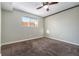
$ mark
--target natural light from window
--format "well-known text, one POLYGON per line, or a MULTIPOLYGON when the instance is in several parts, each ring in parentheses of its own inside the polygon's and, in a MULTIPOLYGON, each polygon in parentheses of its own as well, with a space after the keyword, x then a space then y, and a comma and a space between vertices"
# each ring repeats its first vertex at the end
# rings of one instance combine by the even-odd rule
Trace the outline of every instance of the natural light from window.
POLYGON ((39 20, 35 19, 28 17, 22 17, 22 26, 27 27, 38 27, 38 21, 39 20))

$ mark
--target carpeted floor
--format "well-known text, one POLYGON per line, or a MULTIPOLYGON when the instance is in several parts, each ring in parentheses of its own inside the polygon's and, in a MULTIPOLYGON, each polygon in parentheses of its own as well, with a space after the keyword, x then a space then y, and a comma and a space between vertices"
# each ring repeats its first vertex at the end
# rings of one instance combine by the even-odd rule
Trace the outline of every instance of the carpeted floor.
POLYGON ((2 56, 79 56, 79 46, 74 45, 59 41, 47 38, 38 38, 40 39, 36 39, 22 42, 11 44, 2 46, 1 49, 2 56))

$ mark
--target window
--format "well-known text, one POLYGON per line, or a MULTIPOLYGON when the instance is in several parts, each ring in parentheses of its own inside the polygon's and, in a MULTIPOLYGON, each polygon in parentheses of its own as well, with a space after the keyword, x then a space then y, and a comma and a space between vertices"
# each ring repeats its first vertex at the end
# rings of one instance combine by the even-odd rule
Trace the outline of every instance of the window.
POLYGON ((22 17, 22 26, 27 27, 38 27, 38 20, 27 17, 22 17))

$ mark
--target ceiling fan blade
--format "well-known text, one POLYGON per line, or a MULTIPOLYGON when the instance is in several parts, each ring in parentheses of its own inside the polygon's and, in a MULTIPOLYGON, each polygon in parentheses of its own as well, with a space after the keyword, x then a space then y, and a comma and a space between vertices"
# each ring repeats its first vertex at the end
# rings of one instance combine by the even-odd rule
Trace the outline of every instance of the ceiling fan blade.
POLYGON ((43 7, 44 6, 41 6, 36 9, 39 9, 43 7))
POLYGON ((52 2, 50 3, 48 4, 50 5, 59 3, 57 2, 52 2))
POLYGON ((43 6, 47 5, 49 3, 47 2, 43 2, 43 6))

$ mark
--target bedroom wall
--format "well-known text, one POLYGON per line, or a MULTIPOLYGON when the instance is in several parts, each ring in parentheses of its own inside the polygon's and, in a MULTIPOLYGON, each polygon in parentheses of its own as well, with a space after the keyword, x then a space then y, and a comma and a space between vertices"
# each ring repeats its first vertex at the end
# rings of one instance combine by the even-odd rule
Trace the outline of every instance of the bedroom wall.
POLYGON ((1 54, 1 2, 0 4, 0 56, 1 54))
POLYGON ((1 45, 1 2, 0 4, 0 47, 1 45))
POLYGON ((69 42, 70 43, 79 45, 79 7, 75 7, 75 8, 67 10, 63 12, 50 16, 46 18, 45 19, 45 28, 46 30, 45 31, 46 35, 45 36, 50 38, 55 39, 62 41, 69 42))
POLYGON ((17 10, 13 9, 15 10, 11 11, 1 10, 2 14, 1 13, 2 17, 2 30, 1 34, 2 36, 1 41, 2 45, 7 44, 14 42, 26 40, 38 38, 43 37, 43 22, 42 18, 31 14, 27 13, 17 10), (27 16, 36 17, 38 21, 38 27, 34 28, 28 28, 21 25, 22 18, 23 16, 27 16))

